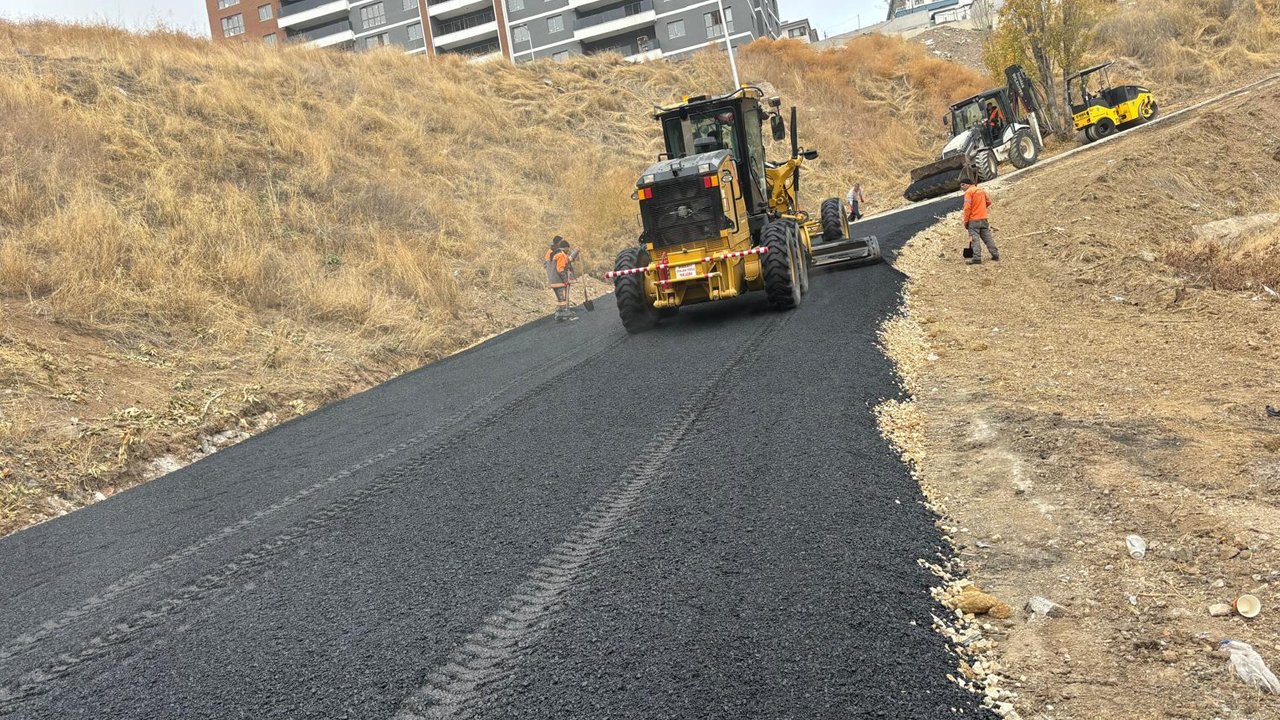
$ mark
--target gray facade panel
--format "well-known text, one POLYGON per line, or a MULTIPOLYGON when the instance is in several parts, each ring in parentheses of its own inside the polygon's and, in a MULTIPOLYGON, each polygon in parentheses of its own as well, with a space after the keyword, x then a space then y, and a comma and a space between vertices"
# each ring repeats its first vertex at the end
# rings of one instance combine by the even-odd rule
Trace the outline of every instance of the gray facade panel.
POLYGON ((514 24, 541 15, 558 10, 562 10, 569 15, 573 13, 568 0, 499 0, 506 4, 508 21, 514 24), (519 8, 522 3, 524 8, 519 8))
POLYGON ((419 17, 419 12, 416 0, 413 0, 411 8, 406 11, 404 0, 379 0, 375 2, 353 5, 350 11, 350 20, 353 30, 358 36, 370 33, 379 32, 381 28, 419 17), (365 27, 362 20, 362 13, 365 9, 370 8, 382 4, 384 22, 369 27, 365 27))
POLYGON ((420 50, 425 48, 425 37, 415 40, 410 38, 409 29, 411 25, 422 25, 417 0, 380 0, 383 7, 381 16, 385 21, 367 28, 364 27, 361 10, 378 4, 378 2, 364 3, 352 7, 349 20, 353 30, 356 34, 355 49, 363 50, 378 46, 378 41, 385 40, 384 44, 400 46, 406 51, 420 50))

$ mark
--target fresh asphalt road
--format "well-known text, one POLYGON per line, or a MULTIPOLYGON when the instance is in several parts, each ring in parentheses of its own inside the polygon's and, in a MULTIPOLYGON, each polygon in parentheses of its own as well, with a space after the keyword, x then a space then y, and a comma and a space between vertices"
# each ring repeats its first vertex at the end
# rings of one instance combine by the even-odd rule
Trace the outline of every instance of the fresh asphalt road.
MULTIPOLYGON (((0 717, 41 719, 294 718, 895 718, 989 717, 945 676, 957 663, 931 626, 930 574, 916 562, 943 552, 943 543, 909 473, 878 434, 871 407, 898 394, 891 364, 877 349, 876 328, 898 305, 902 279, 888 264, 818 273, 805 303, 793 313, 769 312, 761 295, 687 310, 655 332, 627 337, 607 299, 575 325, 535 323, 228 449, 162 479, 0 541, 0 717)), ((950 199, 855 226, 879 236, 887 255, 958 202, 950 199)))

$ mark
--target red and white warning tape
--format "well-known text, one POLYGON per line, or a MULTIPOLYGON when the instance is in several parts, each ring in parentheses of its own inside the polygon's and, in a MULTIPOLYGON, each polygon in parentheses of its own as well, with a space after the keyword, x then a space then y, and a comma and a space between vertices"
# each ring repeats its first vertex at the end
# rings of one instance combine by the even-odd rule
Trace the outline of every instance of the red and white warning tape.
POLYGON ((733 259, 753 255, 762 255, 768 252, 768 246, 763 246, 743 251, 725 253, 715 256, 711 256, 704 258, 704 262, 710 262, 714 260, 733 259))
MULTIPOLYGON (((672 264, 664 262, 650 265, 646 267, 617 270, 606 272, 605 277, 610 280, 620 277, 654 271, 661 271, 670 268, 672 264)), ((763 246, 743 251, 730 252, 704 258, 702 262, 707 263, 720 260, 740 258, 751 255, 762 255, 768 253, 768 247, 763 246)), ((665 282, 669 284, 670 280, 665 282)))

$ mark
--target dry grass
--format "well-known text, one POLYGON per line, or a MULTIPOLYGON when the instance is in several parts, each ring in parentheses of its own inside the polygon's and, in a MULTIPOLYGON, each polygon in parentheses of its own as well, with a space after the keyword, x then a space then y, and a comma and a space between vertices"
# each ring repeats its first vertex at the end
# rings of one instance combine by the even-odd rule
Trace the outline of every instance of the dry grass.
POLYGON ((1097 57, 1119 59, 1130 79, 1150 83, 1166 106, 1182 104, 1191 99, 1213 94, 1224 87, 1242 84, 1243 79, 1280 68, 1280 2, 1273 0, 1127 0, 1117 4, 1116 10, 1098 24, 1097 57))
MULTIPOLYGON (((392 51, 353 55, 296 48, 221 47, 177 34, 133 35, 110 28, 0 23, 0 271, 0 352, 5 353, 5 394, 0 405, 0 533, 146 477, 148 459, 169 452, 185 460, 198 435, 238 426, 254 431, 268 412, 310 408, 546 313, 540 258, 547 239, 558 232, 583 248, 587 270, 601 271, 638 231, 630 195, 634 180, 661 148, 649 110, 688 93, 724 91, 730 83, 724 56, 712 51, 679 63, 634 65, 610 56, 517 67, 409 57, 392 51)), ((936 142, 918 130, 950 100, 982 82, 898 39, 869 38, 828 54, 794 42, 762 43, 743 54, 744 78, 769 83, 802 109, 802 142, 825 153, 807 177, 806 203, 841 192, 857 178, 897 204, 898 180, 909 166, 931 155, 936 142)))

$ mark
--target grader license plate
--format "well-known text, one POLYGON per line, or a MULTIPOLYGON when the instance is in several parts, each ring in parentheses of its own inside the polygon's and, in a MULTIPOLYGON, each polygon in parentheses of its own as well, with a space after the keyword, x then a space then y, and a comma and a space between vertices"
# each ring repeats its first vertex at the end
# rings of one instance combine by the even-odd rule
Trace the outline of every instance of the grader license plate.
POLYGON ((675 277, 677 280, 681 280, 693 278, 698 275, 698 267, 695 265, 687 265, 683 266, 679 266, 675 268, 675 277))

